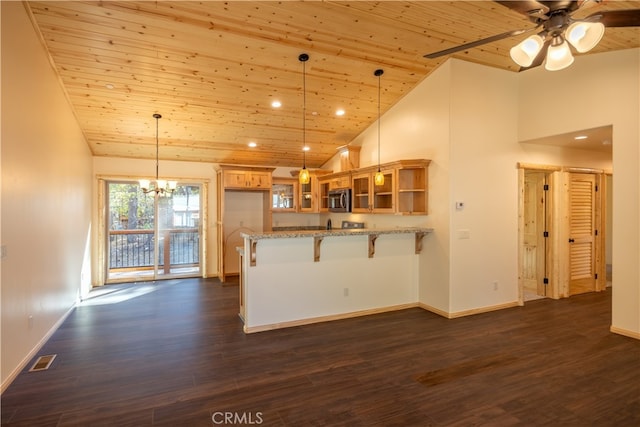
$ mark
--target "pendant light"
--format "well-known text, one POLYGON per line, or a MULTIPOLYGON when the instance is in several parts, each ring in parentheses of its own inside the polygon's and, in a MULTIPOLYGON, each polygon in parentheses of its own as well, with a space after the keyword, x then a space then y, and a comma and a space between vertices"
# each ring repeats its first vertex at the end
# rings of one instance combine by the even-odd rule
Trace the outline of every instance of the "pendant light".
POLYGON ((299 60, 303 65, 303 167, 299 174, 299 180, 300 184, 308 184, 310 181, 310 176, 309 172, 306 168, 306 153, 307 149, 306 142, 306 62, 310 57, 305 53, 299 55, 299 60))
POLYGON ((175 190, 177 186, 177 182, 164 180, 159 179, 159 143, 158 128, 159 120, 162 116, 156 112, 153 116, 156 120, 156 178, 154 183, 147 179, 142 179, 138 182, 144 194, 154 192, 161 196, 171 195, 175 190))
POLYGON ((380 186, 384 185, 384 175, 381 171, 380 166, 380 97, 380 90, 381 84, 380 86, 381 77, 384 72, 382 69, 377 69, 374 73, 375 76, 378 77, 378 118, 377 122, 378 126, 378 169, 374 177, 374 182, 375 186, 380 186))

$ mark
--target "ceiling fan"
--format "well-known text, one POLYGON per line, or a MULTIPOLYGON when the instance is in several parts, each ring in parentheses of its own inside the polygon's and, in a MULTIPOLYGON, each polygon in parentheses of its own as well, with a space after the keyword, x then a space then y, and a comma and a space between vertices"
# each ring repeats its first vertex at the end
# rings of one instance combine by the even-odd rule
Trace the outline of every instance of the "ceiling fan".
POLYGON ((603 0, 555 1, 522 0, 524 1, 495 1, 500 4, 526 16, 537 25, 533 28, 514 30, 425 55, 423 57, 431 59, 443 56, 532 31, 541 30, 510 49, 510 57, 521 67, 521 71, 541 65, 546 59, 545 68, 552 71, 564 69, 574 61, 567 41, 580 53, 587 52, 597 45, 604 33, 605 27, 631 27, 640 26, 640 9, 617 10, 596 12, 582 19, 575 19, 570 15, 588 3, 599 3, 603 0))

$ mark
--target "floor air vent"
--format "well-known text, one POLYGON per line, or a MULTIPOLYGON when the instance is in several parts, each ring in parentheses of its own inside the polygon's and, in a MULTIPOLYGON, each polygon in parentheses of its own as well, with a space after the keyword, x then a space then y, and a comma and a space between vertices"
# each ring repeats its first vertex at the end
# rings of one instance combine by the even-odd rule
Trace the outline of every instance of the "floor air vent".
POLYGON ((51 355, 40 356, 29 370, 29 372, 33 372, 46 370, 49 368, 56 356, 55 354, 51 355))

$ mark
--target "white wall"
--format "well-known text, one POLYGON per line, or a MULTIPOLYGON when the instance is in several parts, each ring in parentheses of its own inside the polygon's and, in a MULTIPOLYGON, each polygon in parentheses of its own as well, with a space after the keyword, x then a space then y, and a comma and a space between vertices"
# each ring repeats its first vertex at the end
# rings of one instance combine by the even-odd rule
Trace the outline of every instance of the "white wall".
POLYGON ((91 154, 41 43, 35 33, 22 4, 18 2, 1 2, 2 14, 1 30, 2 65, 1 98, 2 106, 2 181, 1 226, 2 246, 7 250, 2 262, 0 291, 2 311, 1 379, 3 390, 23 365, 27 363, 57 323, 62 320, 82 293, 88 291, 91 271, 86 263, 92 226, 91 217, 91 154))
POLYGON ((517 74, 460 61, 452 61, 451 154, 450 164, 452 201, 449 206, 451 214, 451 304, 450 309, 452 313, 515 302, 518 296, 517 279, 518 196, 517 179, 517 74), (464 208, 460 210, 455 209, 455 201, 464 202, 464 208))
MULTIPOLYGON (((216 225, 217 213, 216 171, 213 164, 196 162, 187 162, 160 160, 159 165, 160 176, 169 179, 176 179, 183 182, 205 183, 208 188, 207 196, 208 217, 203 232, 207 234, 207 246, 206 273, 207 277, 215 277, 218 273, 217 250, 217 230, 216 225)), ((99 195, 97 188, 98 176, 105 179, 114 178, 122 178, 135 180, 155 176, 155 160, 148 160, 102 157, 93 157, 93 163, 94 181, 93 222, 98 225, 98 199, 99 195)), ((94 235, 92 251, 93 255, 93 268, 94 274, 92 280, 94 286, 100 286, 98 271, 99 267, 97 254, 98 250, 97 226, 94 235)))

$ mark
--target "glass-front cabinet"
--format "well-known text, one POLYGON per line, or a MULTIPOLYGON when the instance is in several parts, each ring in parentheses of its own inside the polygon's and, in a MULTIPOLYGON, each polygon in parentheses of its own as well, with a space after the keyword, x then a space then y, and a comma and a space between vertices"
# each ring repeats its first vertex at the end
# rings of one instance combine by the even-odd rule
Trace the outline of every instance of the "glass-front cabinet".
POLYGON ((395 194, 394 190, 395 176, 395 169, 385 169, 381 170, 384 176, 384 184, 380 186, 374 185, 374 179, 377 168, 352 174, 352 211, 364 213, 374 212, 379 213, 393 213, 395 208, 395 194))
POLYGON ((272 204, 272 211, 277 212, 296 212, 298 208, 298 203, 297 199, 298 193, 298 181, 292 178, 275 178, 274 176, 273 180, 271 196, 272 204))
MULTIPOLYGON (((320 212, 319 181, 319 177, 331 173, 331 171, 319 170, 310 170, 310 179, 309 183, 305 184, 298 183, 298 189, 299 205, 298 212, 309 213, 320 212)), ((291 171, 291 175, 297 179, 300 170, 291 171)))

